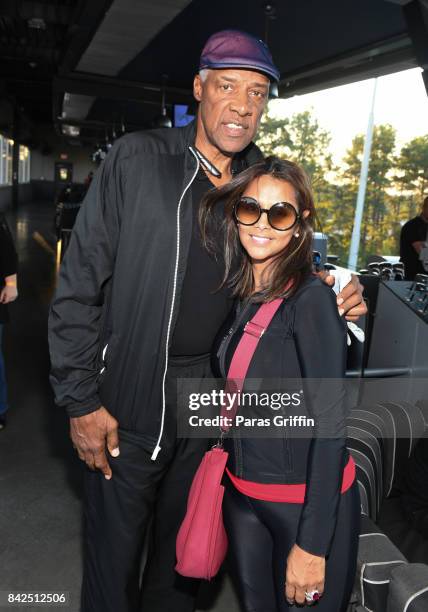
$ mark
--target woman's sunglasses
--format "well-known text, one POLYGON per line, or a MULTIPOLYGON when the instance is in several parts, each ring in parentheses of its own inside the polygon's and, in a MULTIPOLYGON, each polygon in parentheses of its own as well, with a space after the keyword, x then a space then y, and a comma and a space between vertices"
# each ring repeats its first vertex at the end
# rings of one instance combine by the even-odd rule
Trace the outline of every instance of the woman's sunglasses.
POLYGON ((263 209, 255 198, 243 196, 235 203, 233 211, 234 217, 237 222, 243 225, 250 226, 256 224, 259 220, 262 214, 266 213, 270 226, 274 229, 281 231, 289 230, 299 221, 301 217, 292 204, 285 202, 279 202, 272 205, 270 209, 263 209))

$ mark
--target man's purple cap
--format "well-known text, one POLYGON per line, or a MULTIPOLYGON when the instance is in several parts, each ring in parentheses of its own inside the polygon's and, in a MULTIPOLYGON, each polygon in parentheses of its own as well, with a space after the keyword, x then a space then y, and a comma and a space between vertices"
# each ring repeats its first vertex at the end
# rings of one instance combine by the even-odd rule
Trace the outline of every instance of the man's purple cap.
POLYGON ((199 70, 210 69, 242 68, 252 70, 263 73, 275 82, 279 81, 280 73, 274 64, 269 50, 266 44, 261 40, 245 32, 237 30, 223 30, 214 34, 209 38, 204 47, 201 54, 199 70))

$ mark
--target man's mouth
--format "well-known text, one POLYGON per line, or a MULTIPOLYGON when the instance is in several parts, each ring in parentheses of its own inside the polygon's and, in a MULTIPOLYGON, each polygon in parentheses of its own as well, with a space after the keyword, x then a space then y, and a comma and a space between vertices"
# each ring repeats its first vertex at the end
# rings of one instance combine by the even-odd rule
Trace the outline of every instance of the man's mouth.
POLYGON ((228 122, 230 123, 226 123, 227 126, 231 128, 242 129, 244 129, 244 126, 241 124, 233 122, 228 122))
POLYGON ((243 131, 247 129, 247 126, 244 125, 236 122, 224 122, 223 124, 227 130, 227 132, 231 135, 239 135, 243 133, 243 131))

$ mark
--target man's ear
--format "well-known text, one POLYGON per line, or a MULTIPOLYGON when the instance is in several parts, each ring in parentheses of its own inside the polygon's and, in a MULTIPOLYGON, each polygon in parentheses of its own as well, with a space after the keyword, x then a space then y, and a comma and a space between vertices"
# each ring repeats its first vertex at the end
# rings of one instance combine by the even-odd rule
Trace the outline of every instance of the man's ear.
POLYGON ((201 78, 199 74, 198 74, 194 76, 193 89, 193 94, 195 99, 199 102, 200 102, 202 98, 202 94, 203 84, 201 78))

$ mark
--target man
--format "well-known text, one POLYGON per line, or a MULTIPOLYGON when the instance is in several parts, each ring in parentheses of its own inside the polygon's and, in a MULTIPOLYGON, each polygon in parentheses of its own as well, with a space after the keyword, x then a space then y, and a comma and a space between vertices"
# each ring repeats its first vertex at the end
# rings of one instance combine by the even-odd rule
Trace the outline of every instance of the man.
MULTIPOLYGON (((129 134, 117 141, 94 179, 79 217, 64 262, 50 319, 50 341, 53 367, 52 380, 58 401, 70 414, 71 438, 80 458, 91 468, 85 475, 86 550, 82 596, 82 611, 124 612, 140 610, 144 612, 193 611, 198 582, 181 578, 174 572, 176 532, 184 515, 189 486, 206 447, 206 441, 176 438, 176 379, 210 377, 209 353, 215 333, 231 308, 231 300, 226 290, 215 292, 223 276, 222 265, 205 253, 200 241, 197 217, 200 202, 207 189, 227 183, 232 175, 262 157, 253 140, 268 99, 269 85, 280 77, 265 44, 251 36, 238 31, 223 31, 211 36, 202 53, 199 73, 194 80, 194 95, 200 106, 196 122, 184 128, 129 134), (139 567, 145 529, 153 515, 150 546, 139 597, 139 567)), ((365 312, 358 283, 353 282, 339 297, 339 306, 353 320, 365 312)))
MULTIPOLYGON (((400 260, 404 263, 406 280, 413 280, 418 273, 428 273, 423 263, 423 253, 426 253, 426 248, 428 245, 428 196, 424 198, 421 214, 417 216, 405 223, 401 230, 400 239, 400 260)), ((427 253, 426 259, 428 259, 427 253)))
POLYGON ((2 342, 3 326, 9 319, 7 305, 15 300, 18 296, 17 287, 17 256, 11 234, 5 218, 4 214, 0 213, 0 430, 4 429, 6 425, 8 405, 6 377, 5 366, 2 351, 2 342))

